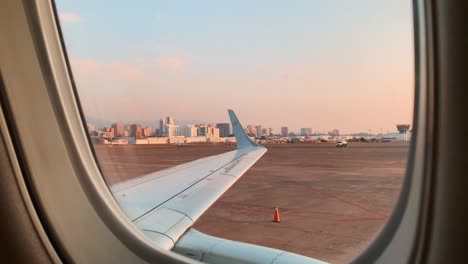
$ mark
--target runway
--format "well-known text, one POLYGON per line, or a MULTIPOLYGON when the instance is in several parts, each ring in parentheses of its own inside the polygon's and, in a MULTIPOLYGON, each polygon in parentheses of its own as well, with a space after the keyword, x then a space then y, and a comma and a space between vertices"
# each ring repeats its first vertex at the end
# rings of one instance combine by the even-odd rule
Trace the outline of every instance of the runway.
MULTIPOLYGON (((296 144, 267 145, 268 152, 229 190, 195 223, 194 228, 209 235, 281 249, 335 263, 347 262, 363 249, 384 225, 396 202, 404 175, 409 147, 408 143, 352 143, 346 148, 337 148, 332 144, 296 144), (279 207, 281 223, 272 223, 274 207, 279 207)), ((233 150, 236 146, 221 144, 195 144, 182 146, 166 145, 115 145, 111 147, 103 145, 96 145, 96 152, 102 171, 109 184, 146 174, 192 160, 233 150)))

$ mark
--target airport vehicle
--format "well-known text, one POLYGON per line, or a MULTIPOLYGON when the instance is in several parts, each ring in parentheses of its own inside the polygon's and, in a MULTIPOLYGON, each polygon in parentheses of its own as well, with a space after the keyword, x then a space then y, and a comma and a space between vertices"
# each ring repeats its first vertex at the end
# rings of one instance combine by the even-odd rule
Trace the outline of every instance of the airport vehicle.
POLYGON ((347 147, 348 144, 347 141, 339 141, 336 143, 336 147, 347 147))
POLYGON ((124 139, 117 139, 113 140, 111 144, 116 145, 123 145, 128 144, 128 141, 124 139))
MULTIPOLYGON (((83 118, 77 103, 52 4, 47 1, 7 1, 0 2, 0 102, 1 106, 0 121, 0 182, 0 198, 4 220, 0 226, 2 235, 0 248, 3 260, 13 263, 141 263, 145 262, 176 263, 190 262, 189 258, 160 248, 129 221, 115 201, 100 174, 85 132, 83 118)), ((468 134, 464 119, 468 114, 467 101, 468 33, 464 22, 468 12, 468 4, 464 1, 415 1, 416 72, 415 127, 408 170, 399 201, 386 226, 365 251, 354 259, 352 263, 461 263, 468 257, 464 242, 468 233, 466 207, 461 201, 468 199, 466 172, 468 168, 465 153, 467 142, 459 139, 468 134)), ((252 246, 247 252, 238 253, 236 257, 263 251, 252 246)))

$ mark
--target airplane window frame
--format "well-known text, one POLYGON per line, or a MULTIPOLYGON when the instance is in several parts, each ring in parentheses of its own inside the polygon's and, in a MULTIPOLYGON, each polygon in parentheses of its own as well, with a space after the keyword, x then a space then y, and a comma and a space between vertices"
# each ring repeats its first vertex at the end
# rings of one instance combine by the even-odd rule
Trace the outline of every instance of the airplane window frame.
MULTIPOLYGON (((101 241, 106 248, 113 249, 129 248, 131 252, 118 252, 117 256, 127 255, 124 259, 138 261, 142 259, 152 262, 158 261, 169 262, 191 262, 191 260, 172 252, 161 251, 130 222, 115 201, 106 184, 95 159, 95 154, 85 129, 85 120, 79 104, 77 93, 61 32, 54 3, 49 1, 16 2, 18 12, 26 11, 17 20, 30 30, 30 41, 35 44, 30 65, 37 71, 33 78, 37 86, 25 85, 7 85, 6 92, 9 101, 22 101, 21 95, 37 88, 37 93, 45 92, 44 100, 48 100, 48 105, 29 104, 9 105, 10 113, 18 113, 22 118, 15 119, 16 129, 24 128, 26 122, 38 122, 33 120, 35 111, 44 111, 50 114, 44 116, 44 123, 55 124, 60 130, 55 133, 59 140, 51 141, 51 150, 64 155, 61 160, 59 156, 57 162, 63 162, 62 170, 34 172, 38 164, 30 164, 26 179, 30 181, 41 208, 37 209, 46 219, 44 225, 49 225, 53 228, 59 225, 67 225, 65 218, 53 213, 53 206, 58 206, 62 209, 66 208, 67 204, 51 201, 59 198, 65 192, 58 189, 71 190, 77 189, 80 202, 89 204, 72 214, 86 222, 91 221, 94 229, 109 229, 105 232, 110 241, 101 241), (59 174, 64 171, 70 172, 66 181, 59 174), (53 193, 46 197, 42 194, 48 192, 53 193), (47 177, 47 173, 54 173, 54 176, 47 177), (43 183, 46 179, 52 181, 47 184, 43 183), (121 242, 125 247, 115 245, 121 242), (82 217, 92 218, 87 220, 82 217)), ((381 232, 368 248, 354 259, 351 263, 366 262, 373 262, 388 258, 410 262, 415 259, 414 252, 418 236, 422 236, 419 225, 421 217, 425 214, 427 205, 423 204, 430 178, 429 176, 433 137, 433 114, 434 86, 431 78, 433 69, 431 29, 430 24, 431 5, 422 0, 415 0, 413 5, 415 37, 415 76, 414 139, 411 143, 407 172, 399 199, 393 213, 381 232)), ((65 258, 73 260, 80 259, 78 250, 83 242, 62 230, 50 235, 60 244, 56 250, 65 252, 65 258), (64 245, 62 235, 74 245, 64 245)), ((28 161, 39 155, 35 146, 29 145, 30 141, 21 130, 19 134, 20 147, 28 161)), ((13 68, 6 68, 7 72, 13 72, 13 68)), ((95 236, 92 231, 87 236, 95 236)))
POLYGON ((435 97, 433 44, 432 12, 433 6, 430 2, 422 0, 413 0, 413 17, 415 68, 415 93, 413 120, 414 137, 411 143, 405 178, 399 198, 389 219, 379 234, 360 255, 353 259, 351 263, 367 263, 376 262, 382 259, 391 259, 397 256, 405 256, 408 263, 416 263, 422 256, 421 246, 418 242, 423 241, 424 233, 424 220, 427 216, 429 208, 428 199, 430 190, 432 165, 434 146, 434 129, 435 97))

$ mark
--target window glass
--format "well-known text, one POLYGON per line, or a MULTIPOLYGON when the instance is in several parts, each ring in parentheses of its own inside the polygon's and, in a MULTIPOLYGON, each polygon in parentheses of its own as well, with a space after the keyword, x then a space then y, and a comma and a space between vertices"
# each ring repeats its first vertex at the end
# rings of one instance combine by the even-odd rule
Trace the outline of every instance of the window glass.
POLYGON ((237 147, 227 110, 234 109, 247 134, 269 150, 234 185, 195 222, 194 229, 209 235, 283 250, 333 263, 344 263, 362 251, 388 220, 397 199, 405 172, 412 128, 414 73, 411 1, 299 1, 246 1, 78 1, 60 0, 56 2, 58 15, 79 97, 99 166, 110 188, 117 184, 194 160, 231 151, 237 147), (279 210, 281 223, 273 223, 275 208, 279 210))

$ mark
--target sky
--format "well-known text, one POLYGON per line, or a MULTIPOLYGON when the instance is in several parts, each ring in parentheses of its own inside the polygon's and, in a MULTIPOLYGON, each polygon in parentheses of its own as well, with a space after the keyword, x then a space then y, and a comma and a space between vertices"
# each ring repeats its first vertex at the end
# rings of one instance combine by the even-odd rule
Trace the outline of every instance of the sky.
POLYGON ((259 124, 272 128, 279 134, 281 125, 297 132, 302 127, 310 127, 314 131, 325 132, 337 128, 343 133, 395 131, 397 123, 412 123, 414 91, 414 49, 411 0, 290 0, 180 1, 89 1, 58 0, 56 5, 74 78, 85 115, 111 122, 132 122, 136 120, 158 120, 166 116, 172 116, 177 120, 201 120, 209 122, 228 122, 227 109, 234 109, 243 124, 259 124))

